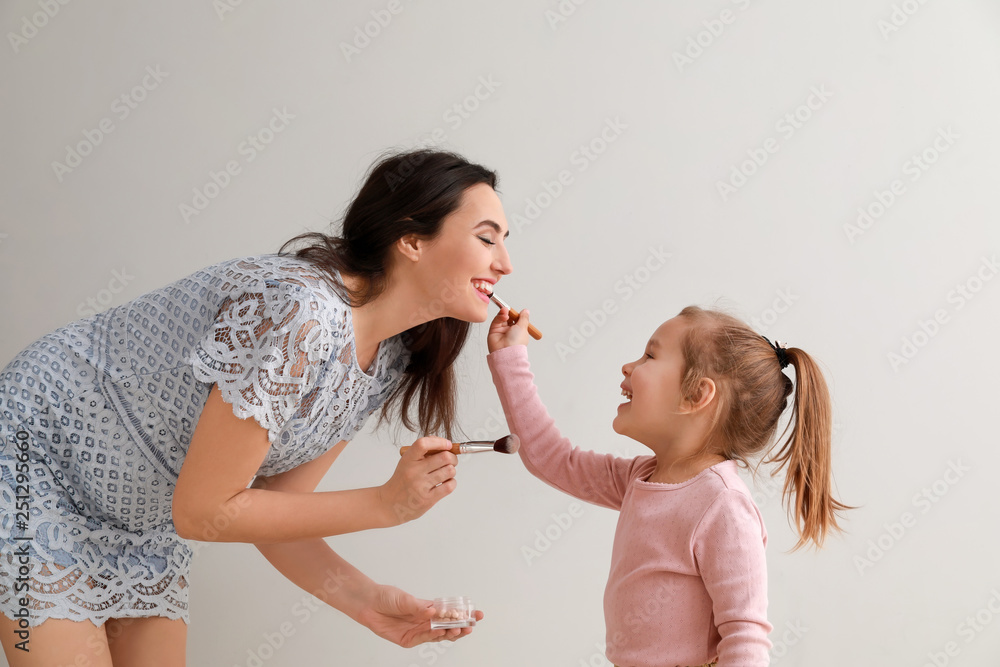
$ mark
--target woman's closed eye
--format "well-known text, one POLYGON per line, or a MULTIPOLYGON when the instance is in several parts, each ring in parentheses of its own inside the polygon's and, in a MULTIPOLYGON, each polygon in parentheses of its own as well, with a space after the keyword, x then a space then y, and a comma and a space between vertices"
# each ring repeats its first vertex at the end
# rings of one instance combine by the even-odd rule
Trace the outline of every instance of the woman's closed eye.
POLYGON ((492 246, 492 245, 496 245, 496 243, 491 241, 487 238, 481 237, 477 237, 485 243, 492 246))

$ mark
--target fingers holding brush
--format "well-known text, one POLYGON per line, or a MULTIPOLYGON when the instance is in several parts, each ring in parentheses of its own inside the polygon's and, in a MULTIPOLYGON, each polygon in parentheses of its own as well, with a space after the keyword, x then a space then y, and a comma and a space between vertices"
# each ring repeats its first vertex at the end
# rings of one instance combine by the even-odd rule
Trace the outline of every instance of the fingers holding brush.
POLYGON ((424 437, 418 439, 400 458, 392 477, 378 489, 378 496, 392 524, 401 524, 421 516, 435 504, 454 490, 457 484, 455 479, 457 456, 449 451, 453 444, 444 438, 424 437))
POLYGON ((506 306, 502 306, 499 312, 491 323, 487 338, 489 352, 516 345, 527 345, 530 336, 529 331, 530 321, 528 309, 520 311, 515 324, 512 320, 511 310, 506 306))

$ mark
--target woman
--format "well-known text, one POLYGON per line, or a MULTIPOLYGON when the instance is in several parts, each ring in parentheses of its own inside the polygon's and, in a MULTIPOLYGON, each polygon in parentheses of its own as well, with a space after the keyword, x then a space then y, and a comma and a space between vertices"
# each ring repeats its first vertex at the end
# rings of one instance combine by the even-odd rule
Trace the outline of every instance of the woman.
POLYGON ((504 243, 508 232, 493 172, 451 153, 421 150, 388 157, 375 164, 344 218, 342 238, 307 233, 288 242, 274 255, 234 259, 208 267, 161 289, 43 336, 14 358, 0 376, 0 495, 7 510, 0 521, 0 634, 10 665, 91 664, 183 665, 188 615, 187 577, 192 553, 185 539, 252 543, 291 581, 390 641, 406 646, 463 636, 472 629, 429 630, 430 602, 374 582, 333 552, 322 537, 412 521, 454 490, 456 457, 448 451, 455 419, 455 378, 452 365, 465 343, 470 322, 484 322, 489 311, 482 281, 493 284, 512 269, 504 243), (418 438, 385 485, 371 488, 313 493, 320 479, 370 414, 381 405, 380 424, 395 406, 410 429, 410 405, 416 405, 419 431, 446 436, 418 438), (290 255, 284 249, 300 239, 313 243, 290 255))

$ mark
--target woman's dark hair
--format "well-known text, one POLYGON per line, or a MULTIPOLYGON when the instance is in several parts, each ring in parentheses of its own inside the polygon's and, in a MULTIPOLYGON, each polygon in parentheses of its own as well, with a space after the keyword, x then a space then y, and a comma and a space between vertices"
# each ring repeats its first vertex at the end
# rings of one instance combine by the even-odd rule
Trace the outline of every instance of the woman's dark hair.
MULTIPOLYGON (((370 169, 360 190, 345 213, 340 237, 311 232, 294 237, 281 246, 278 253, 283 255, 286 247, 298 241, 307 241, 311 244, 294 252, 295 257, 307 259, 324 272, 339 295, 353 307, 359 307, 377 298, 388 285, 387 271, 391 248, 403 236, 413 234, 426 239, 433 238, 440 232, 444 218, 459 207, 463 193, 472 186, 484 183, 495 189, 498 181, 496 173, 451 152, 419 149, 382 155, 370 169), (337 279, 335 270, 361 278, 358 288, 352 292, 337 279)), ((456 380, 452 366, 467 340, 469 322, 441 316, 403 332, 403 340, 410 352, 410 359, 402 380, 383 405, 378 424, 388 419, 392 407, 398 403, 403 423, 410 430, 415 429, 410 414, 411 405, 416 400, 419 429, 424 435, 441 434, 450 440, 455 426, 456 380)))

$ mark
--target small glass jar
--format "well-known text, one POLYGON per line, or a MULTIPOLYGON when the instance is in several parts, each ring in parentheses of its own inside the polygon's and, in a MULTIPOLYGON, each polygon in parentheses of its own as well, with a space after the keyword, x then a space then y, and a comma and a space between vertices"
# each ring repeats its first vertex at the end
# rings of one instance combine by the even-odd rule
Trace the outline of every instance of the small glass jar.
POLYGON ((462 628, 476 625, 475 616, 475 608, 470 598, 461 597, 448 597, 435 599, 433 605, 438 614, 431 619, 431 629, 450 628, 462 628))

